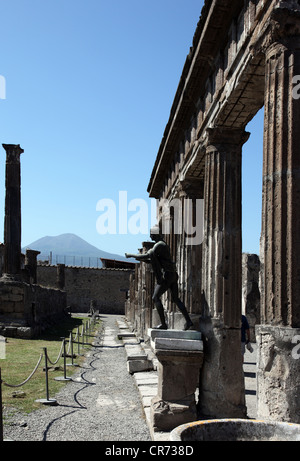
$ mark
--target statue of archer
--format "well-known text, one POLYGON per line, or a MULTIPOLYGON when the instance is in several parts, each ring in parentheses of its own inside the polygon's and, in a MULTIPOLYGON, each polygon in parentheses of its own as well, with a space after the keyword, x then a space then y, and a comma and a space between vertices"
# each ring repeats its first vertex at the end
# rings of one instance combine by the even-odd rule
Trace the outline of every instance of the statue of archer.
POLYGON ((154 226, 150 231, 150 238, 156 243, 146 254, 133 254, 125 253, 126 258, 134 258, 139 261, 151 263, 157 281, 152 298, 157 309, 161 322, 162 323, 155 328, 162 329, 167 329, 163 306, 160 298, 167 290, 171 290, 172 301, 176 304, 186 321, 184 326, 184 330, 187 330, 193 326, 192 322, 185 306, 178 296, 178 276, 175 263, 172 260, 169 247, 163 239, 159 231, 159 226, 154 226))

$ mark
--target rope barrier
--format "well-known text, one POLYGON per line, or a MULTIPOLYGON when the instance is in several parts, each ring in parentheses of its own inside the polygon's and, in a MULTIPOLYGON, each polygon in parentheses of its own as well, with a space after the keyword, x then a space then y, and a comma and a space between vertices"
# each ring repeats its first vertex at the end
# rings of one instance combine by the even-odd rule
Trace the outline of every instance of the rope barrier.
POLYGON ((40 399, 34 400, 37 402, 45 404, 56 405, 57 403, 56 399, 50 399, 49 396, 48 376, 48 359, 47 348, 43 348, 44 352, 45 362, 45 374, 46 382, 45 380, 46 386, 46 399, 40 399))
MULTIPOLYGON (((17 388, 22 386, 28 382, 32 378, 36 372, 44 355, 45 361, 45 368, 46 390, 46 399, 39 399, 35 402, 40 402, 44 404, 48 404, 53 405, 57 404, 56 399, 49 399, 48 372, 48 361, 52 366, 57 363, 63 354, 64 360, 64 376, 59 378, 53 378, 57 380, 62 380, 66 381, 71 379, 66 376, 66 356, 68 355, 71 347, 71 351, 72 363, 69 365, 78 366, 73 363, 73 343, 77 342, 78 346, 78 355, 84 355, 80 353, 80 336, 82 346, 87 345, 92 345, 86 342, 90 332, 91 323, 90 321, 83 323, 81 333, 81 335, 79 331, 79 327, 77 327, 77 331, 74 340, 72 331, 69 336, 69 344, 67 353, 66 351, 66 340, 67 339, 63 338, 60 350, 57 358, 53 363, 50 359, 47 352, 47 348, 43 348, 43 353, 41 353, 36 365, 34 369, 26 379, 22 383, 14 385, 6 383, 1 376, 1 366, 0 369, 0 442, 3 441, 3 425, 2 402, 2 384, 8 387, 13 388, 17 388), (87 323, 88 325, 88 331, 87 328, 87 323)), ((95 322, 93 318, 93 326, 95 322)))
POLYGON ((47 357, 49 362, 52 366, 56 365, 56 362, 57 364, 62 355, 62 353, 64 346, 64 341, 62 341, 61 348, 57 358, 56 361, 52 362, 49 357, 47 353, 47 357))
POLYGON ((2 383, 6 386, 12 388, 17 388, 22 386, 28 382, 37 370, 39 366, 43 356, 42 352, 40 356, 40 357, 37 363, 37 364, 32 372, 26 380, 19 384, 15 385, 9 384, 2 380, 2 383))

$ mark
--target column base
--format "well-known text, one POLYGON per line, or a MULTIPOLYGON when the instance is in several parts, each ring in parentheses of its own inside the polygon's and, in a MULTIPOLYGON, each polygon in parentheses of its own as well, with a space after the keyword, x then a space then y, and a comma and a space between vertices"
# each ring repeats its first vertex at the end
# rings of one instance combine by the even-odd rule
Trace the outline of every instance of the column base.
POLYGON ((256 328, 256 337, 258 349, 257 366, 257 417, 261 419, 287 422, 300 423, 300 332, 300 328, 292 328, 286 327, 258 325, 256 328))
POLYGON ((205 419, 236 418, 245 418, 247 414, 245 402, 245 389, 243 369, 242 364, 241 341, 241 334, 240 329, 233 329, 215 326, 214 327, 210 321, 201 323, 201 330, 204 336, 204 361, 200 376, 199 399, 199 410, 201 417, 205 419))

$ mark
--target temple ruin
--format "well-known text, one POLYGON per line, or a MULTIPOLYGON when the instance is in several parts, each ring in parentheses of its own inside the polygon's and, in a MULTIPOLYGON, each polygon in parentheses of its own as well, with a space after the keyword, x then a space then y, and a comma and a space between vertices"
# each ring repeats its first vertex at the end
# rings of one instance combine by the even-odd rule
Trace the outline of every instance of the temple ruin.
MULTIPOLYGON (((258 351, 257 390, 257 418, 300 423, 300 356, 292 352, 300 338, 300 164, 299 145, 300 102, 295 85, 300 79, 300 2, 293 0, 206 0, 194 36, 192 46, 186 60, 153 169, 148 188, 149 195, 157 200, 157 221, 165 227, 164 238, 170 247, 179 272, 180 294, 186 305, 197 329, 202 333, 203 355, 199 385, 199 413, 206 418, 246 418, 244 382, 240 344, 242 296, 241 164, 243 146, 251 135, 244 129, 259 110, 264 107, 262 222, 260 246, 260 309, 255 328, 258 351), (186 217, 191 220, 190 230, 195 225, 199 200, 203 202, 203 235, 200 243, 193 242, 183 221, 186 217), (165 206, 166 202, 170 204, 167 214, 165 206)), ((155 276, 144 263, 140 263, 131 281, 130 295, 126 308, 126 316, 140 336, 148 340, 148 331, 157 321, 151 298, 155 276)), ((170 329, 181 329, 180 316, 167 295, 164 301, 170 329)), ((151 244, 146 241, 140 251, 145 253, 151 244)))

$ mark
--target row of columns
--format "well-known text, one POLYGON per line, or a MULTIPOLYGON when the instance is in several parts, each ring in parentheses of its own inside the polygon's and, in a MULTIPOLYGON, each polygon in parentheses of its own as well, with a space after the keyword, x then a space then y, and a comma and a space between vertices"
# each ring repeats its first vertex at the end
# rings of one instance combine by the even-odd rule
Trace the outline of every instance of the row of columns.
MULTIPOLYGON (((300 74, 300 37, 291 37, 269 44, 266 50, 264 144, 261 255, 263 262, 262 293, 262 327, 258 329, 258 381, 258 415, 269 418, 278 418, 300 423, 300 402, 297 397, 300 387, 300 359, 291 358, 292 337, 300 333, 300 209, 300 157, 299 153, 300 139, 300 101, 293 97, 293 77, 300 74), (274 380, 270 379, 270 371, 274 363, 274 375, 278 367, 274 355, 276 351, 290 377, 275 377, 281 383, 275 388, 276 400, 289 410, 283 414, 269 404, 274 397, 274 380), (290 343, 282 347, 284 338, 290 343)), ((241 160, 242 146, 249 136, 243 129, 216 127, 207 130, 204 147, 206 155, 204 195, 205 223, 202 264, 202 330, 207 338, 201 381, 203 414, 211 416, 243 416, 245 412, 240 346, 241 306, 241 202, 241 160)))

